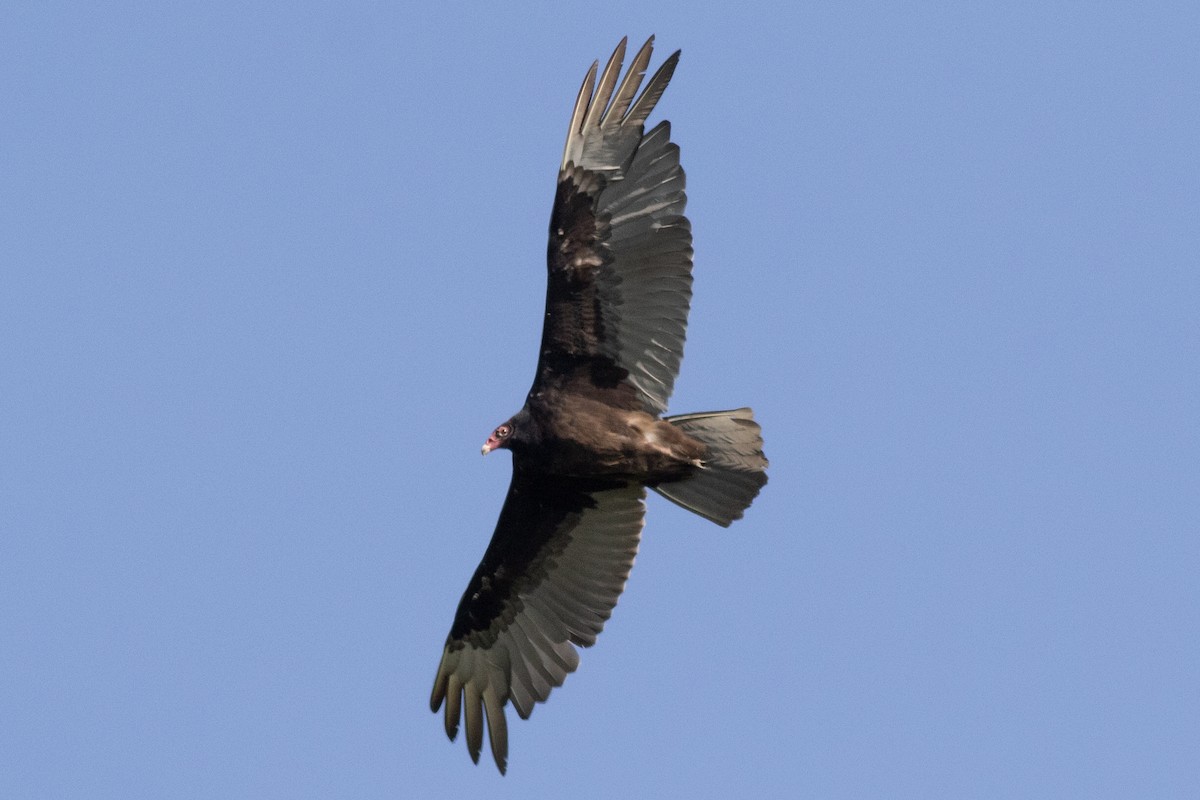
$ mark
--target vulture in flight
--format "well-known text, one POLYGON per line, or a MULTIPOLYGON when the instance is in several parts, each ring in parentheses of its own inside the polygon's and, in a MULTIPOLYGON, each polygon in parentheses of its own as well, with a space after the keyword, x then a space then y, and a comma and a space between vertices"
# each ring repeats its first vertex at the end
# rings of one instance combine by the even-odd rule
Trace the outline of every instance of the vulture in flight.
POLYGON ((571 116, 549 227, 546 306, 536 375, 523 408, 492 432, 481 450, 504 448, 512 452, 513 474, 495 532, 457 607, 434 682, 430 706, 435 713, 445 704, 444 728, 452 741, 464 717, 468 753, 478 763, 486 718, 492 754, 502 774, 507 767, 507 703, 524 719, 579 665, 578 647, 592 646, 615 606, 635 558, 643 525, 646 488, 723 527, 740 518, 767 480, 761 432, 749 408, 663 417, 682 358, 691 293, 692 239, 685 208, 685 177, 666 120, 645 131, 645 123, 667 86, 681 53, 672 53, 638 93, 653 50, 651 36, 621 77, 626 41, 622 40, 600 74, 594 62, 583 82, 571 116))

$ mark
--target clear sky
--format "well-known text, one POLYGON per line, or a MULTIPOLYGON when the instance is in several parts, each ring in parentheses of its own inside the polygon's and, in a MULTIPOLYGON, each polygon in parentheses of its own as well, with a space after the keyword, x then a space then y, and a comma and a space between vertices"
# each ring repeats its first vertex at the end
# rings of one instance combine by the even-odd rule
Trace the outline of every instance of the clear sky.
POLYGON ((298 3, 108 4, 104 12, 45 2, 6 5, 0 39, 0 798, 1194 797, 1200 774, 1200 10, 1196 3, 859 4, 512 4, 298 3), (765 430, 771 482, 743 521, 725 531, 651 496, 643 549, 612 620, 575 675, 526 721, 511 715, 509 776, 447 742, 427 698, 454 607, 491 534, 510 474, 508 453, 478 456, 486 434, 520 406, 533 374, 543 299, 546 225, 568 116, 583 72, 625 36, 658 35, 655 63, 682 47, 682 62, 654 117, 671 119, 686 170, 696 249, 694 313, 672 412, 752 405, 765 430))

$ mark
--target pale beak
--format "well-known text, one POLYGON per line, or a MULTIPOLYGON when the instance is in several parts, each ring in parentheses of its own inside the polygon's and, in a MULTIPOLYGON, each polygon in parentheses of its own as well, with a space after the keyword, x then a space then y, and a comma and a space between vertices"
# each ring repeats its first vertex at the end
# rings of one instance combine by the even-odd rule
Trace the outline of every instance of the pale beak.
POLYGON ((486 443, 482 446, 481 451, 482 455, 486 456, 493 448, 488 444, 490 443, 486 443))

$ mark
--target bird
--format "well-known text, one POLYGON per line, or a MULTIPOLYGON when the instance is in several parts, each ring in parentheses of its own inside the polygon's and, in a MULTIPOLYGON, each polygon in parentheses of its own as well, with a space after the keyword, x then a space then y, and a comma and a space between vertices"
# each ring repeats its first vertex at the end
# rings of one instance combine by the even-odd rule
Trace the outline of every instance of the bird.
POLYGON ((579 664, 578 648, 593 645, 621 595, 641 540, 647 488, 722 527, 740 518, 767 481, 761 430, 750 408, 664 416, 681 363, 692 293, 693 236, 685 212, 685 175, 666 119, 645 131, 646 122, 673 76, 681 51, 669 55, 638 94, 654 49, 651 35, 621 77, 628 39, 622 39, 601 72, 594 61, 582 82, 571 116, 549 224, 545 313, 536 375, 523 407, 488 436, 481 452, 508 449, 512 455, 512 478, 492 538, 457 607, 436 674, 429 707, 436 714, 443 705, 445 733, 453 742, 463 719, 469 756, 478 764, 486 718, 491 754, 502 775, 508 764, 507 704, 524 720, 579 664))

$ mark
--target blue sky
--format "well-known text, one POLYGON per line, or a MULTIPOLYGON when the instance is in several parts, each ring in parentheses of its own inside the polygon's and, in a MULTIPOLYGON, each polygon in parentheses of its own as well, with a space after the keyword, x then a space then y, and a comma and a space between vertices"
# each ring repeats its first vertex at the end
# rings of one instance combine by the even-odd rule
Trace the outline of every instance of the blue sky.
POLYGON ((725 8, 619 2, 571 11, 550 3, 500 10, 448 4, 112 4, 104 11, 44 2, 7 8, 0 30, 0 738, 0 796, 15 798, 592 797, 1189 797, 1200 782, 1200 591, 1200 227, 1200 13, 1194 3, 1082 4, 735 4, 725 8), (641 555, 611 622, 576 674, 525 722, 512 718, 510 775, 472 764, 427 709, 429 688, 455 605, 490 536, 509 477, 508 455, 478 456, 485 435, 520 406, 533 374, 543 297, 546 223, 567 120, 583 71, 627 33, 634 43, 657 33, 656 62, 682 47, 681 64, 653 119, 669 118, 683 154, 696 247, 696 295, 674 413, 751 404, 764 427, 772 479, 743 522, 723 531, 652 496, 641 555))

